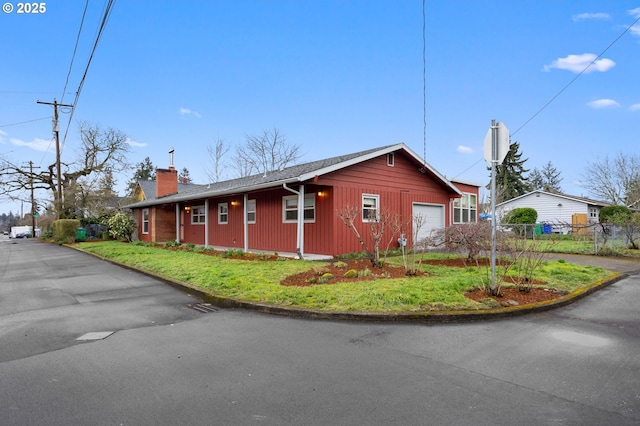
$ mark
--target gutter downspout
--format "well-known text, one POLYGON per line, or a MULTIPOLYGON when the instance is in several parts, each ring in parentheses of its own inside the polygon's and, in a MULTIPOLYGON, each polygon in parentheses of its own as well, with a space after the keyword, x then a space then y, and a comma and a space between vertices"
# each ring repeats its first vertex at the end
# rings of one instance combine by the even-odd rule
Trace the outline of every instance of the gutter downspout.
POLYGON ((283 183, 283 188, 293 193, 298 195, 298 202, 297 225, 297 245, 296 252, 299 258, 303 260, 304 242, 304 186, 305 185, 301 184, 298 191, 288 187, 286 183, 283 183))
POLYGON ((243 205, 243 223, 244 245, 244 252, 247 253, 249 249, 248 246, 248 221, 247 217, 248 211, 247 205, 248 201, 248 194, 244 192, 243 205))
POLYGON ((175 238, 176 243, 180 243, 180 204, 176 203, 175 211, 176 221, 175 228, 176 226, 176 240, 175 238))

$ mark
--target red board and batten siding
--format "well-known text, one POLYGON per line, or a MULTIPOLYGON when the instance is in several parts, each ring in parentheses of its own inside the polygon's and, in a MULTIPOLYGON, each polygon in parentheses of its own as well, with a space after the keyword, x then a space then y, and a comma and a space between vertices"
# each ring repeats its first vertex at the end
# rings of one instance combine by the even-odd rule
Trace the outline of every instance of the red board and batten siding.
MULTIPOLYGON (((324 245, 322 253, 334 255, 362 251, 362 248, 357 240, 337 216, 337 211, 346 206, 353 206, 362 209, 362 194, 379 195, 380 209, 385 209, 392 213, 399 213, 406 221, 411 222, 413 203, 420 203, 442 205, 445 210, 445 227, 448 223, 449 200, 452 195, 447 187, 425 174, 421 173, 415 163, 400 155, 395 155, 394 166, 387 165, 387 157, 382 156, 317 178, 318 185, 333 186, 333 217, 334 227, 333 238, 324 245)), ((356 223, 367 244, 372 244, 368 239, 368 226, 359 219, 356 223)), ((383 238, 385 249, 390 236, 383 238)))
MULTIPOLYGON (((414 203, 421 203, 444 206, 446 227, 449 223, 450 213, 450 198, 456 196, 449 187, 433 176, 420 172, 420 165, 400 152, 395 152, 394 165, 389 166, 385 155, 320 176, 305 184, 304 192, 315 194, 315 222, 304 222, 304 253, 335 255, 362 251, 362 247, 338 216, 338 211, 345 206, 353 206, 361 210, 363 194, 379 195, 380 208, 401 215, 410 222, 414 203)), ((297 243, 297 223, 283 223, 283 196, 296 195, 279 186, 268 190, 249 193, 247 199, 256 201, 256 224, 248 224, 248 250, 261 250, 279 252, 295 252, 297 243)), ((212 246, 244 248, 244 194, 209 199, 208 219, 209 227, 208 244, 212 246), (218 203, 228 203, 228 224, 218 224, 218 203)), ((191 224, 191 214, 182 209, 181 237, 184 243, 205 244, 204 224, 191 224)), ((164 240, 175 239, 175 221, 169 220, 170 210, 156 207, 159 214, 150 215, 150 230, 162 230, 156 235, 151 235, 152 241, 160 241, 170 233, 169 224, 173 223, 173 236, 164 240)), ((360 219, 356 222, 362 235, 368 235, 368 226, 360 219)), ((476 193, 478 188, 462 186, 462 191, 476 193)), ((384 249, 389 238, 385 236, 384 240, 384 249)), ((203 201, 192 205, 204 205, 203 201)), ((294 185, 289 185, 294 189, 300 189, 294 185)))
MULTIPOLYGON (((260 250, 278 252, 295 252, 297 248, 297 223, 283 221, 283 197, 296 194, 279 188, 268 191, 248 193, 247 200, 256 200, 256 222, 248 224, 248 242, 249 250, 260 250)), ((243 220, 244 208, 244 196, 240 193, 239 196, 210 199, 208 215, 209 221, 209 245, 242 249, 244 245, 244 224, 243 220), (218 203, 228 203, 229 209, 228 224, 218 224, 218 203)), ((323 196, 318 196, 319 188, 314 185, 305 185, 305 193, 314 193, 316 198, 316 218, 314 222, 305 223, 305 252, 314 253, 323 253, 322 248, 327 238, 326 228, 331 226, 329 193, 328 189, 323 189, 323 196)), ((190 240, 196 234, 185 232, 185 242, 199 244, 205 243, 190 240)), ((204 225, 190 225, 200 227, 204 229, 204 225)), ((185 223, 185 229, 189 228, 185 223)))

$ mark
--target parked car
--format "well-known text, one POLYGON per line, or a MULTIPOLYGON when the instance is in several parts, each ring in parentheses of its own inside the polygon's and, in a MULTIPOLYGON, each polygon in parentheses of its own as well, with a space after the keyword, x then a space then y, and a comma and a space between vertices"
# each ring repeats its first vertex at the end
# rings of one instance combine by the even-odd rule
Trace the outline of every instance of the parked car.
POLYGON ((31 238, 31 233, 29 232, 24 232, 16 234, 15 238, 31 238))
POLYGON ((3 233, 3 235, 9 235, 9 231, 5 230, 3 233))

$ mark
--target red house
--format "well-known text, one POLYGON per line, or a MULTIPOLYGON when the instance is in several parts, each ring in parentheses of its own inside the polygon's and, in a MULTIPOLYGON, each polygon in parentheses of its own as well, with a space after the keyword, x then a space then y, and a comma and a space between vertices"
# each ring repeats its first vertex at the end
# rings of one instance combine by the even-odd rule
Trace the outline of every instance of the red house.
MULTIPOLYGON (((427 222, 420 230, 418 238, 424 237, 434 229, 442 228, 454 223, 473 222, 477 220, 478 184, 449 181, 402 143, 288 167, 281 170, 205 185, 179 185, 177 169, 157 169, 155 182, 139 182, 135 197, 139 200, 129 206, 138 225, 138 239, 149 242, 176 241, 219 248, 233 248, 245 251, 292 252, 304 257, 306 253, 331 256, 361 251, 362 247, 338 216, 345 207, 355 207, 360 212, 355 224, 366 239, 369 221, 375 220, 381 210, 399 214, 411 225, 411 217, 422 216, 427 222)), ((408 228, 405 236, 410 240, 412 233, 408 228)))

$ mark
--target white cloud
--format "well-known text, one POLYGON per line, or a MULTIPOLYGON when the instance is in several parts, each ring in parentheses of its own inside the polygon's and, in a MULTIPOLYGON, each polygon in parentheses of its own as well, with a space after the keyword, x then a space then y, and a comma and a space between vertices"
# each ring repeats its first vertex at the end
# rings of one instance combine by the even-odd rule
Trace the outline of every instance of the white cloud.
POLYGON ((544 65, 544 71, 549 71, 553 68, 567 70, 576 73, 584 72, 589 73, 595 71, 605 72, 612 68, 617 64, 613 61, 605 58, 596 60, 597 55, 589 53, 578 55, 569 55, 564 58, 559 58, 555 60, 549 65, 544 65))
POLYGON ((1 130, 0 131, 0 144, 4 144, 5 143, 4 138, 9 135, 5 132, 1 130))
POLYGON ((636 103, 638 104, 634 104, 629 107, 629 110, 634 111, 640 111, 640 103, 636 103))
POLYGON ((620 107, 620 104, 614 100, 610 99, 600 99, 588 103, 587 105, 595 109, 616 108, 620 107))
POLYGON ((26 142, 19 139, 11 138, 10 141, 13 145, 20 146, 24 146, 33 149, 37 151, 50 152, 55 152, 55 145, 51 139, 46 140, 44 139, 36 138, 30 142, 26 142))
MULTIPOLYGON (((634 35, 640 37, 640 24, 636 23, 637 24, 630 26, 629 31, 634 35)), ((630 10, 626 12, 634 18, 640 18, 640 7, 630 10)))
POLYGON ((126 143, 131 146, 134 147, 143 147, 147 146, 147 143, 138 142, 130 139, 131 138, 127 138, 125 142, 126 143))
POLYGON ((193 111, 187 108, 180 108, 179 113, 184 116, 187 115, 192 115, 196 117, 197 118, 201 118, 201 114, 195 111, 193 111))
POLYGON ((474 152, 472 148, 466 146, 460 145, 456 148, 457 152, 465 154, 470 154, 474 152))
POLYGON ((582 13, 575 15, 572 17, 573 21, 590 20, 594 19, 597 20, 607 20, 611 18, 611 16, 607 13, 582 13))

